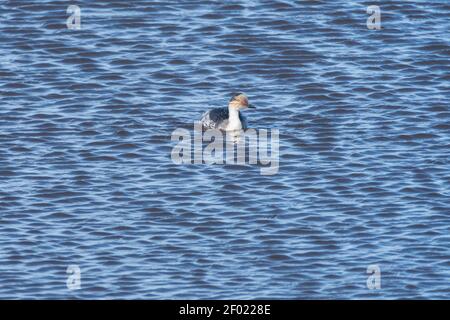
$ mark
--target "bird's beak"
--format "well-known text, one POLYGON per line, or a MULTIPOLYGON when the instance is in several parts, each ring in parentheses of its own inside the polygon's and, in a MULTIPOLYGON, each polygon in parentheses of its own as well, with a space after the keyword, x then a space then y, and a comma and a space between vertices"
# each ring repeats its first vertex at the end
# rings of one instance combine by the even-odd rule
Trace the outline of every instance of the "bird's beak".
POLYGON ((248 108, 251 108, 256 109, 256 107, 254 105, 250 104, 249 103, 248 108))

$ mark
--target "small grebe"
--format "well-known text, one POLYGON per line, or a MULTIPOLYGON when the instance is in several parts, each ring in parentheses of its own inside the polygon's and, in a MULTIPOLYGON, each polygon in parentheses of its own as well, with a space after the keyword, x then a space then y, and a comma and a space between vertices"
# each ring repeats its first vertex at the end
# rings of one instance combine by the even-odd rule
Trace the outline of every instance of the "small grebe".
POLYGON ((247 130, 247 122, 244 116, 240 112, 239 110, 247 108, 255 108, 253 105, 249 104, 248 99, 246 95, 242 93, 237 93, 230 99, 228 107, 220 108, 215 108, 204 113, 201 119, 202 126, 204 130, 211 129, 218 129, 227 131, 242 130, 247 130))

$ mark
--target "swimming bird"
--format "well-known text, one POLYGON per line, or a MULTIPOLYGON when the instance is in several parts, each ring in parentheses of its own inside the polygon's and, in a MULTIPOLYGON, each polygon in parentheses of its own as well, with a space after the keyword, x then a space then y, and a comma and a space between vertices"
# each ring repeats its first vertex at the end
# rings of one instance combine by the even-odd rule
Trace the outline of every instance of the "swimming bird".
POLYGON ((246 118, 241 114, 240 110, 248 108, 255 108, 253 105, 249 104, 248 98, 245 94, 241 93, 237 93, 232 96, 229 102, 228 107, 219 108, 215 108, 208 111, 204 113, 201 119, 202 126, 204 130, 211 129, 218 129, 226 131, 242 130, 246 130, 248 126, 246 118))

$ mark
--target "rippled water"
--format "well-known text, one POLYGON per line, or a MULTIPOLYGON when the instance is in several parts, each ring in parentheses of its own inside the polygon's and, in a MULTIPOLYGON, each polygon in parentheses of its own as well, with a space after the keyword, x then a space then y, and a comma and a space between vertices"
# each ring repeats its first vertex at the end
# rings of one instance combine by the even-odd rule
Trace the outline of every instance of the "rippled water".
POLYGON ((450 75, 450 6, 447 1, 124 1, 0 1, 0 298, 290 298, 349 299, 372 298, 450 298, 450 110, 449 105, 450 75), (233 91, 245 91, 258 110, 246 113, 251 127, 280 129, 280 166, 278 175, 263 176, 256 165, 175 165, 170 158, 174 128, 190 128, 208 107, 225 106, 233 91), (66 29, 68 3, 81 6, 81 30, 66 29), (374 4, 380 6, 382 30, 367 30, 367 6, 374 4), (366 269, 373 263, 381 268, 381 289, 368 290, 366 269), (81 270, 81 290, 68 290, 66 268, 77 264, 81 270))

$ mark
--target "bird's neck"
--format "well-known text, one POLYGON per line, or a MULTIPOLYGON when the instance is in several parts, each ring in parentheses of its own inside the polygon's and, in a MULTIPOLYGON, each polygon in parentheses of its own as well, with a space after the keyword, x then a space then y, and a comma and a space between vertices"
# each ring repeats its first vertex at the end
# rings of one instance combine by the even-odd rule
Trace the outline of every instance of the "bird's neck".
POLYGON ((235 109, 236 108, 229 107, 229 121, 228 123, 227 130, 238 130, 242 129, 242 127, 239 115, 239 110, 235 109))

